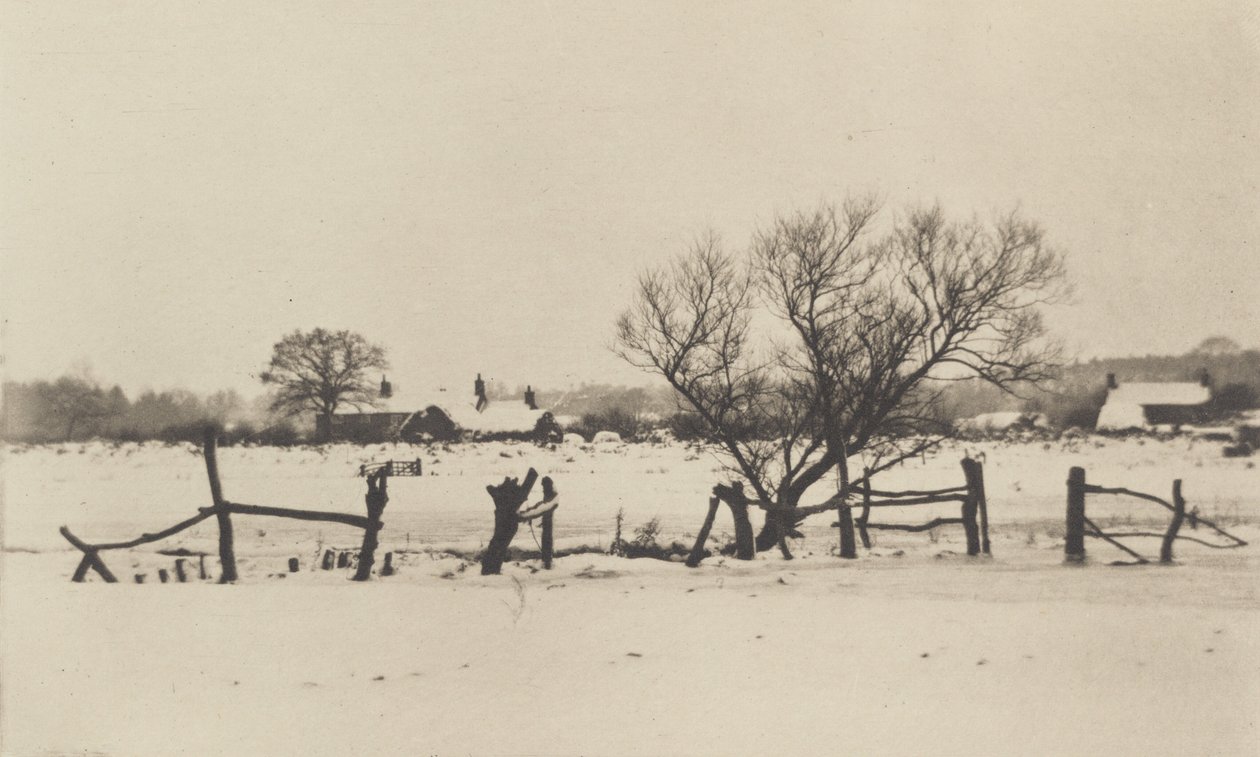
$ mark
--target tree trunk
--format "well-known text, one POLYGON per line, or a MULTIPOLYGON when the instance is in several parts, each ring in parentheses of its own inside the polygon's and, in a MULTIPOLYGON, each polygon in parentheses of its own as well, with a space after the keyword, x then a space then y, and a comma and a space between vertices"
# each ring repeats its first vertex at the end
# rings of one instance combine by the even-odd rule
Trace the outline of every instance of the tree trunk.
MULTIPOLYGON (((840 557, 844 559, 857 559, 854 525, 851 508, 843 501, 837 508, 839 517, 838 521, 840 541, 840 557)), ((847 497, 849 486, 849 477, 846 456, 841 455, 837 465, 840 480, 839 485, 839 493, 847 497)))

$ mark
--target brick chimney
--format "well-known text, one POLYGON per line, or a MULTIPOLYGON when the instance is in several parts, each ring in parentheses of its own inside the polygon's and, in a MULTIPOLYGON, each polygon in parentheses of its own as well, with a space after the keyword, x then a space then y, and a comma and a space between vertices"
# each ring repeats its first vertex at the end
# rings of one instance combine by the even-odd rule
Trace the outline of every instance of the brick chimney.
POLYGON ((1110 391, 1118 388, 1118 384, 1115 373, 1107 373, 1106 379, 1107 381, 1107 387, 1110 391))
POLYGON ((532 390, 532 386, 527 385, 524 395, 524 403, 532 410, 536 410, 537 408, 535 392, 532 390))
POLYGON ((392 397, 392 385, 383 374, 380 385, 379 395, 381 399, 387 399, 392 397))

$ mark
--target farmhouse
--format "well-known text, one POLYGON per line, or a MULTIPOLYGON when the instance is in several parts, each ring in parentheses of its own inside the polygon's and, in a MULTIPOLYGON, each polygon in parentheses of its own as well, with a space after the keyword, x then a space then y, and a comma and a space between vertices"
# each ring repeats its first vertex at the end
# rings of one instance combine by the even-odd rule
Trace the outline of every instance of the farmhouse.
POLYGON ((429 441, 452 441, 463 439, 559 437, 559 429, 552 414, 537 407, 535 392, 528 386, 521 401, 489 400, 486 394, 485 383, 477 374, 472 401, 462 400, 442 389, 422 394, 396 393, 390 382, 383 377, 375 408, 365 410, 346 408, 338 411, 332 416, 331 439, 370 442, 399 440, 408 442, 429 441))
POLYGON ((1161 427, 1172 427, 1200 422, 1204 419, 1212 397, 1210 376, 1204 371, 1199 382, 1143 382, 1119 384, 1114 374, 1108 374, 1108 394, 1095 426, 1099 430, 1118 430, 1135 429, 1154 430, 1161 427))

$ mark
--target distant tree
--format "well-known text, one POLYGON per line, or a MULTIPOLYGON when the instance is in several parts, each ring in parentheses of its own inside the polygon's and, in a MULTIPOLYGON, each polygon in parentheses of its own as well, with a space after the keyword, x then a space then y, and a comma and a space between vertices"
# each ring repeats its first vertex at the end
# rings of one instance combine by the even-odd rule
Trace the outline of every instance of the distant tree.
POLYGON ((387 370, 388 366, 384 349, 367 341, 363 336, 346 330, 334 331, 317 328, 309 332, 294 331, 275 344, 268 369, 261 374, 262 383, 274 386, 275 392, 271 405, 272 410, 289 415, 312 411, 317 415, 317 433, 322 440, 327 440, 331 431, 331 419, 336 410, 344 406, 359 407, 372 406, 378 394, 375 374, 387 370))
MULTIPOLYGON (((1063 256, 1047 244, 1040 227, 1011 213, 987 225, 976 220, 950 221, 939 207, 912 209, 894 221, 886 233, 871 240, 879 204, 871 197, 781 218, 754 238, 751 251, 742 261, 724 251, 715 236, 703 239, 670 267, 642 275, 632 306, 617 322, 616 351, 628 362, 663 376, 704 428, 707 440, 726 456, 733 471, 750 485, 755 498, 802 517, 810 511, 797 508, 802 496, 834 467, 841 491, 848 493, 850 459, 857 454, 876 473, 939 442, 948 431, 936 408, 943 383, 973 376, 1005 390, 1046 380, 1057 355, 1047 343, 1038 308, 1063 292, 1063 256), (777 345, 759 353, 753 327, 756 312, 768 311, 780 325, 765 342, 777 345)), ((768 519, 755 544, 760 551, 772 547, 787 528, 768 519)))
POLYGON ((72 440, 77 432, 94 425, 118 412, 117 401, 113 393, 107 394, 99 385, 87 378, 74 376, 64 376, 51 383, 40 383, 38 390, 40 423, 50 430, 60 429, 59 437, 67 441, 72 440))
POLYGON ((1232 355, 1237 354, 1242 351, 1240 345, 1233 340, 1223 336, 1213 336, 1204 340, 1190 352, 1191 355, 1209 356, 1232 355))

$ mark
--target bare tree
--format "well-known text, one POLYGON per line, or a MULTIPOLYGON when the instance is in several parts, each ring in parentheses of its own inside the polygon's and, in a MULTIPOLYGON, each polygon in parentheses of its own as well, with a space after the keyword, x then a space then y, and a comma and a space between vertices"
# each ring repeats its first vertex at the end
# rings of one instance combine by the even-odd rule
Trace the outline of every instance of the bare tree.
POLYGON ((632 307, 617 321, 617 352, 633 364, 660 373, 702 420, 708 436, 772 514, 755 541, 758 550, 774 546, 802 518, 831 504, 800 508, 801 497, 835 467, 841 499, 853 484, 848 461, 860 454, 874 475, 940 442, 948 431, 936 412, 942 383, 976 377, 1009 391, 1047 379, 1057 353, 1047 342, 1038 307, 1063 294, 1064 267, 1061 254, 1045 243, 1042 229, 1012 212, 987 224, 974 219, 951 223, 939 207, 913 209, 892 220, 888 231, 874 239, 879 203, 871 196, 781 218, 755 236, 745 264, 740 264, 709 238, 669 268, 643 275, 632 307), (779 325, 762 357, 753 357, 751 326, 755 310, 765 307, 779 325))
POLYGON ((291 415, 311 410, 317 414, 317 433, 324 441, 330 436, 332 415, 342 406, 360 407, 371 406, 378 396, 374 374, 389 368, 384 349, 367 341, 363 336, 346 330, 334 331, 317 328, 309 332, 295 331, 274 345, 268 370, 261 374, 261 381, 276 386, 276 393, 271 404, 271 410, 291 415))

